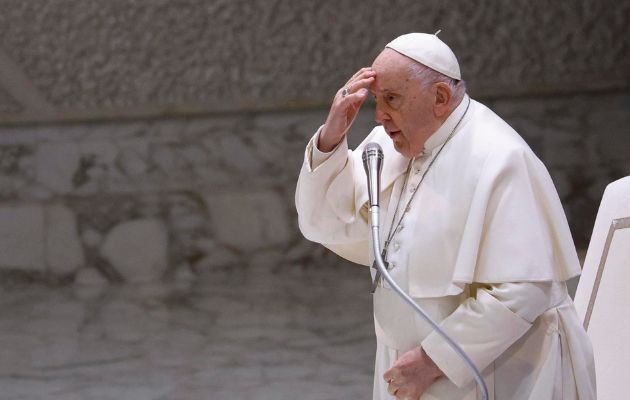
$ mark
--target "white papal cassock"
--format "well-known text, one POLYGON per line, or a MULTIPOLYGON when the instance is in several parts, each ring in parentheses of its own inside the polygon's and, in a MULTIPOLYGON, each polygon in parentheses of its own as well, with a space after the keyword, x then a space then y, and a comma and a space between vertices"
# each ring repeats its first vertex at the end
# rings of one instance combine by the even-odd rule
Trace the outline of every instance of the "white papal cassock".
MULTIPOLYGON (((373 141, 381 145, 385 154, 381 183, 381 243, 389 230, 397 205, 402 208, 440 148, 445 146, 429 170, 389 247, 388 259, 392 276, 463 348, 483 373, 493 400, 595 399, 595 380, 592 348, 567 293, 565 281, 580 273, 579 263, 561 204, 547 170, 519 135, 487 107, 466 96, 445 122, 427 141, 422 155, 413 160, 407 185, 403 188, 410 161, 397 153, 382 126, 376 127, 356 150, 350 151, 345 140, 331 153, 321 153, 316 147, 318 131, 308 145, 296 192, 300 228, 306 238, 322 244, 346 259, 364 265, 372 264, 367 214, 367 187, 361 157, 364 145, 373 141), (463 114, 463 118, 451 139, 446 140, 463 114)), ((378 287, 374 295, 374 314, 377 343, 373 399, 392 399, 381 376, 403 353, 420 345, 445 374, 420 399, 477 399, 476 385, 468 370, 446 343, 386 285, 378 287)))

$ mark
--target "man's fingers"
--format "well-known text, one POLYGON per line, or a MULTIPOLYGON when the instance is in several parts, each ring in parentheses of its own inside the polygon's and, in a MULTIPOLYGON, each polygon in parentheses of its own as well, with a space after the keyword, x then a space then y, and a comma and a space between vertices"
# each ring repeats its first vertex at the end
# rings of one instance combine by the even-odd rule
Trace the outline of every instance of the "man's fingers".
POLYGON ((339 109, 344 110, 343 114, 347 121, 353 120, 357 113, 359 109, 363 104, 367 98, 368 90, 364 88, 359 90, 355 93, 349 94, 344 97, 339 99, 338 105, 339 109))
POLYGON ((383 378, 385 381, 389 383, 389 382, 394 381, 400 378, 401 378, 400 372, 398 368, 394 367, 392 367, 384 373, 383 378))
POLYGON ((419 398, 421 396, 414 396, 414 393, 410 390, 408 386, 404 387, 402 387, 397 390, 396 391, 394 395, 395 395, 397 399, 406 400, 415 400, 419 398))
POLYGON ((384 373, 383 378, 385 381, 389 383, 393 378, 393 372, 391 368, 384 373))
POLYGON ((375 71, 369 70, 365 71, 349 80, 346 84, 346 86, 352 85, 359 81, 366 79, 371 78, 373 79, 376 75, 375 71))
POLYGON ((366 100, 368 92, 367 88, 373 81, 375 74, 368 66, 358 71, 348 82, 345 86, 338 90, 333 100, 332 105, 327 118, 324 129, 320 135, 320 139, 319 143, 325 148, 329 148, 331 143, 337 143, 341 140, 356 117, 358 110, 366 100), (331 140, 322 140, 323 136, 331 140))
POLYGON ((351 82, 343 88, 347 88, 349 93, 354 93, 363 88, 367 88, 373 83, 374 79, 373 77, 367 77, 351 82))
POLYGON ((355 76, 348 80, 344 86, 344 87, 348 87, 352 86, 356 84, 356 82, 369 78, 374 78, 376 74, 373 70, 369 69, 371 70, 366 70, 359 73, 355 76))
POLYGON ((354 93, 349 94, 341 100, 344 102, 350 105, 361 105, 365 100, 367 97, 368 90, 364 88, 360 89, 354 93))
POLYGON ((393 383, 392 383, 390 384, 389 384, 387 389, 389 394, 395 396, 397 393, 399 389, 399 387, 393 383))
POLYGON ((388 393, 394 396, 398 395, 403 383, 401 379, 402 377, 398 368, 393 367, 388 370, 384 373, 383 378, 388 384, 388 393))
POLYGON ((362 68, 356 72, 355 73, 348 81, 348 83, 354 79, 356 78, 363 73, 367 71, 372 71, 372 68, 370 67, 364 67, 362 68))

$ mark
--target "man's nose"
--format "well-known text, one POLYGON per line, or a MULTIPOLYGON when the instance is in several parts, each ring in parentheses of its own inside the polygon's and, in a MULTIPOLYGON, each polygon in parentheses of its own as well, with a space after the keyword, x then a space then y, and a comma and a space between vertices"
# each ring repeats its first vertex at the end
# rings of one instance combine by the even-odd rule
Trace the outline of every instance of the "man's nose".
POLYGON ((383 124, 384 121, 389 121, 390 117, 387 112, 386 112, 377 104, 375 108, 375 121, 380 124, 383 124))

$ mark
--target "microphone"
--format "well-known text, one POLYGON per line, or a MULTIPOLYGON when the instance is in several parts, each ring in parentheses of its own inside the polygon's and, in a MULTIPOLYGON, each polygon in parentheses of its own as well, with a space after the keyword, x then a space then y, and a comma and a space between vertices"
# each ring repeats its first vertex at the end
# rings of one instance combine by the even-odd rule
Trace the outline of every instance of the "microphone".
POLYGON ((383 152, 381 146, 377 143, 372 142, 368 143, 363 152, 362 156, 364 168, 366 172, 368 189, 370 222, 372 227, 376 227, 378 230, 379 222, 379 211, 380 175, 382 170, 383 160, 383 152))
POLYGON ((379 207, 380 175, 382 170, 383 152, 381 146, 374 142, 369 142, 365 148, 362 155, 363 163, 367 176, 369 203, 370 207, 375 206, 379 207))
POLYGON ((384 262, 380 247, 379 220, 379 208, 380 175, 384 156, 380 145, 374 142, 371 142, 366 145, 362 155, 364 168, 367 175, 367 184, 368 186, 370 222, 372 234, 372 246, 375 262, 378 272, 376 278, 377 283, 380 274, 393 290, 429 324, 447 343, 458 355, 468 367, 477 382, 483 400, 488 400, 488 390, 484 380, 480 372, 469 357, 457 343, 445 333, 437 323, 407 294, 403 291, 390 275, 384 262))

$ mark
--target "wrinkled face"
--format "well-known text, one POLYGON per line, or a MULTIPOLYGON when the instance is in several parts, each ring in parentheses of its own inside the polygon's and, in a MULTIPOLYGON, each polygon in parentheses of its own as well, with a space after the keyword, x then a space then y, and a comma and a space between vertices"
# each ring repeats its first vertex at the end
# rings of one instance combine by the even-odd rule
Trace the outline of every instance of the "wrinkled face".
POLYGON ((430 135, 438 129, 441 123, 435 115, 434 110, 436 95, 431 88, 424 89, 419 79, 411 74, 410 65, 414 61, 386 47, 373 62, 372 68, 376 73, 375 80, 370 89, 376 101, 375 121, 382 125, 392 140, 396 150, 404 156, 410 158, 417 156, 424 150, 424 144, 430 135))

